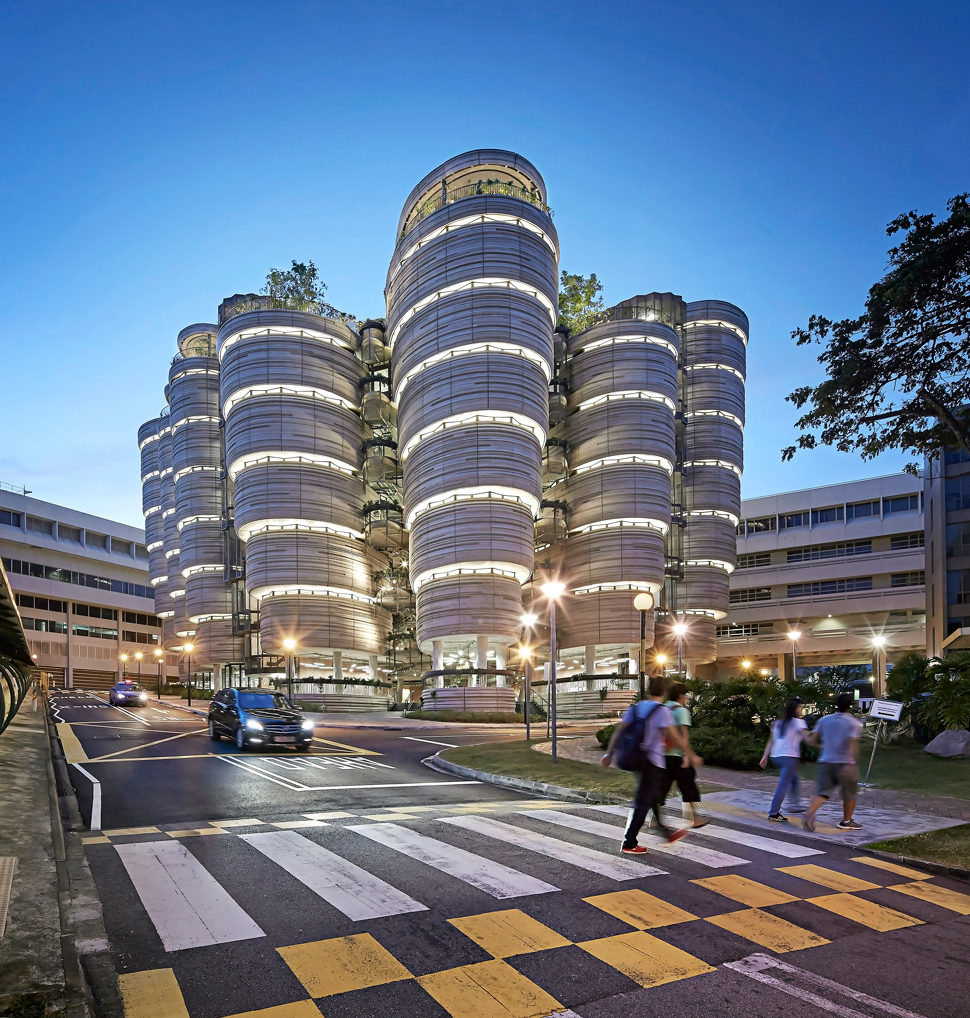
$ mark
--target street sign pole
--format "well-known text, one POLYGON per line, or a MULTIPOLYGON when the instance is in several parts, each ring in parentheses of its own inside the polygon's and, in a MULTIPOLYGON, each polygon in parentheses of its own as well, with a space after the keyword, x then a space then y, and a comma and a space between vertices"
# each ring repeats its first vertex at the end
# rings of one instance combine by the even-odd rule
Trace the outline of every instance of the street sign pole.
POLYGON ((875 752, 886 720, 899 721, 904 706, 901 702, 882 699, 874 699, 870 707, 869 717, 878 719, 877 728, 871 753, 865 781, 860 783, 860 787, 865 788, 872 787, 869 780, 874 759, 875 752))
POLYGON ((874 759, 875 752, 882 730, 883 722, 880 718, 877 725, 877 731, 874 740, 869 762, 865 781, 861 783, 861 787, 865 788, 872 787, 869 780, 874 759))

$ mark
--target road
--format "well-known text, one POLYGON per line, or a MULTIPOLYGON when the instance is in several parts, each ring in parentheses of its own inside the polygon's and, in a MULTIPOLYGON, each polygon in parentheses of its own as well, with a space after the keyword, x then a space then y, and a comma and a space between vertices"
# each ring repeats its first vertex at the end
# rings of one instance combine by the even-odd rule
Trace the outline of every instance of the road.
POLYGON ((940 1018, 970 1014, 970 888, 958 881, 889 868, 858 850, 803 837, 792 829, 762 831, 725 817, 671 847, 646 833, 649 854, 635 858, 617 854, 624 810, 567 804, 449 777, 420 763, 438 748, 510 737, 466 726, 414 731, 317 728, 310 755, 284 749, 251 754, 209 740, 200 719, 167 705, 124 711, 86 693, 58 693, 50 698, 85 820, 95 828, 84 838, 126 1004, 126 1018, 511 1018, 535 1018, 556 1013, 583 1018, 662 1014, 706 1018, 712 1015, 940 1018))

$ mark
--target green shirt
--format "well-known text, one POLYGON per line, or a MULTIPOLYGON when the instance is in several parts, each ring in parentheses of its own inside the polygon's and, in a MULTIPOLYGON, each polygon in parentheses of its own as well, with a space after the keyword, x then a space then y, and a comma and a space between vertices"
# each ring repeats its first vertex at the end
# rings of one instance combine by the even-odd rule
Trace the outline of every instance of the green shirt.
MULTIPOLYGON (((692 726, 691 714, 688 708, 679 704, 675 701, 667 701, 665 705, 670 708, 674 716, 675 725, 688 727, 692 726)), ((665 750, 665 756, 674 756, 683 757, 683 751, 676 748, 669 748, 665 750)))

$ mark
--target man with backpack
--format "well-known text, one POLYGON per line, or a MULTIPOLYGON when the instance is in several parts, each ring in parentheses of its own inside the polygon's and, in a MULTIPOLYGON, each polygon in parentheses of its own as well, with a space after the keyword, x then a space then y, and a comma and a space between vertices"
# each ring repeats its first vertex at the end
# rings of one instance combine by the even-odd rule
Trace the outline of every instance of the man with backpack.
POLYGON ((626 712, 614 733, 601 764, 608 768, 613 761, 621 769, 635 771, 640 774, 632 812, 620 851, 629 854, 644 854, 648 850, 637 843, 638 835, 649 812, 653 810, 657 825, 670 844, 685 836, 684 830, 670 828, 663 824, 659 808, 663 797, 666 779, 665 752, 671 748, 688 750, 687 741, 680 732, 670 709, 665 706, 667 684, 665 676, 654 676, 649 679, 648 699, 634 704, 626 712))

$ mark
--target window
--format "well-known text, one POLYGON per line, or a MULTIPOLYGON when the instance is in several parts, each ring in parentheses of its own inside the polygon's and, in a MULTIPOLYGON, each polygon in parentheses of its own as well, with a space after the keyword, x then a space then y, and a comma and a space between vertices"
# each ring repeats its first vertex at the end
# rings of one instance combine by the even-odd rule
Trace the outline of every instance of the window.
POLYGON ((67 603, 63 601, 28 595, 15 594, 15 603, 20 607, 33 608, 37 610, 65 613, 67 612, 67 603))
POLYGON ((771 599, 771 587, 758 587, 735 590, 731 590, 729 594, 729 602, 733 604, 738 604, 759 601, 766 601, 771 599))
POLYGON ((759 623, 750 623, 733 625, 717 626, 715 635, 719 638, 732 638, 756 636, 760 634, 765 634, 773 632, 773 622, 763 622, 759 623))
POLYGON ((80 528, 58 523, 58 540, 81 545, 82 543, 82 532, 80 528))
POLYGON ((88 548, 97 548, 106 551, 108 550, 108 536, 90 531, 87 531, 85 537, 85 543, 88 548))
POLYGON ((813 526, 824 523, 843 521, 844 517, 844 506, 836 506, 823 509, 815 510, 811 510, 811 522, 813 526))
POLYGON ((970 522, 950 524, 946 528, 946 558, 970 556, 970 522))
POLYGON ((157 628, 161 627, 158 619, 155 615, 136 613, 126 611, 122 613, 122 621, 126 623, 145 626, 152 626, 157 628))
POLYGON ((0 524, 4 524, 10 526, 20 528, 22 521, 22 514, 3 509, 0 509, 0 524))
POLYGON ((770 553, 766 552, 758 552, 760 553, 743 554, 738 556, 736 569, 743 569, 760 567, 770 565, 770 553))
POLYGON ((872 577, 860 577, 856 578, 811 582, 788 585, 787 596, 790 598, 868 590, 872 590, 872 577))
POLYGON ((122 638, 125 642, 143 644, 157 644, 159 639, 158 634, 148 634, 125 630, 122 634, 122 638))
POLYGON ((147 561, 149 557, 147 549, 144 545, 135 543, 135 557, 147 561))
POLYGON ((952 478, 947 478, 945 482, 945 506, 947 512, 970 508, 970 473, 952 478))
POLYGON ((797 528, 809 525, 810 515, 808 511, 779 515, 779 529, 790 529, 797 528))
POLYGON ((72 625, 72 631, 73 635, 78 636, 94 638, 117 640, 118 636, 118 630, 93 626, 83 625, 72 625))
POLYGON ((885 514, 891 514, 900 512, 917 511, 919 508, 919 494, 913 494, 911 495, 900 496, 887 499, 883 499, 883 508, 885 514))
POLYGON ((23 617, 21 620, 25 630, 29 630, 62 634, 66 634, 67 630, 67 623, 52 620, 23 617))
POLYGON ((113 537, 110 537, 110 549, 112 553, 124 555, 131 557, 132 553, 132 542, 113 537))
POLYGON ((746 520, 746 528, 748 536, 761 533, 774 532, 776 529, 776 516, 769 516, 767 517, 746 520))
POLYGON ((947 604, 970 604, 970 570, 949 570, 947 574, 947 604))
POLYGON ((78 615, 110 620, 117 621, 118 617, 118 613, 116 609, 80 604, 73 604, 73 613, 78 615))
POLYGON ((849 520, 880 516, 880 501, 868 501, 846 505, 846 519, 849 520))
POLYGON ((920 570, 902 573, 891 574, 891 587, 907 587, 921 585, 925 584, 925 571, 920 570))
POLYGON ((871 541, 857 541, 813 546, 789 550, 787 554, 787 560, 789 564, 807 561, 823 560, 872 553, 871 541))
POLYGON ((970 462, 970 454, 962 447, 955 450, 947 450, 944 455, 944 461, 946 465, 954 465, 966 462, 970 462))
MULTIPOLYGON (((913 533, 900 535, 894 535, 891 539, 891 550, 903 550, 924 547, 925 541, 925 536, 924 532, 917 532, 913 533)), ((949 528, 947 528, 949 534, 949 528)))
POLYGON ((736 535, 743 537, 745 536, 745 521, 741 520, 737 525, 736 530, 736 535))
POLYGON ((3 557, 2 562, 8 573, 26 575, 109 591, 154 600, 154 592, 151 587, 68 570, 10 558, 3 557))
POLYGON ((44 536, 53 536, 54 522, 27 514, 27 532, 44 536))

